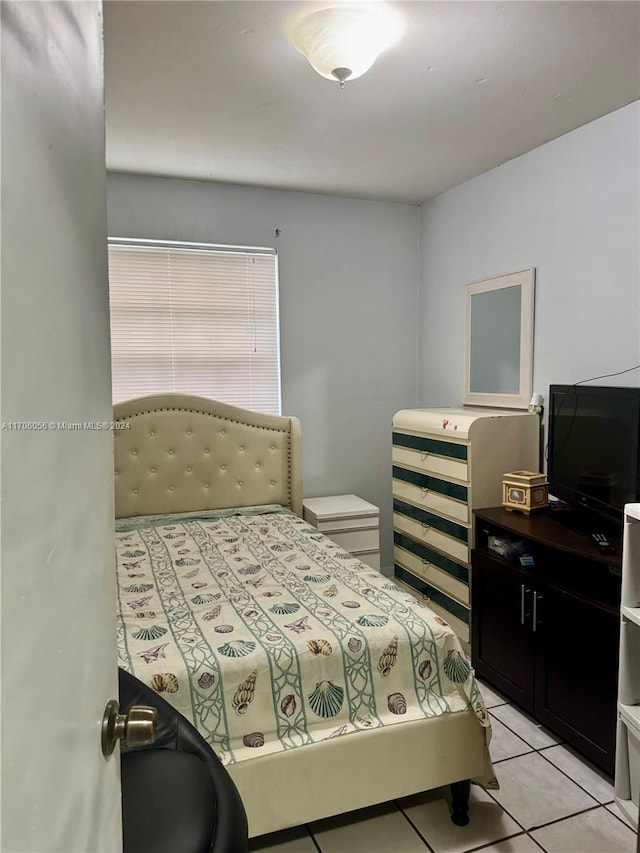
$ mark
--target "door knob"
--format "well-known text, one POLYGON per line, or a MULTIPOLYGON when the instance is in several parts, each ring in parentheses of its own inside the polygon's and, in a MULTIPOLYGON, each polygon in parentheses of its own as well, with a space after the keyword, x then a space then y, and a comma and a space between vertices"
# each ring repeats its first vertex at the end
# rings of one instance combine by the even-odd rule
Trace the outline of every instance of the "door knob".
POLYGON ((107 757, 112 754, 117 740, 124 740, 126 745, 131 748, 136 748, 153 744, 156 738, 157 726, 157 710, 151 707, 143 706, 134 706, 130 708, 127 714, 120 714, 118 702, 110 699, 106 706, 102 723, 101 744, 103 756, 107 757))

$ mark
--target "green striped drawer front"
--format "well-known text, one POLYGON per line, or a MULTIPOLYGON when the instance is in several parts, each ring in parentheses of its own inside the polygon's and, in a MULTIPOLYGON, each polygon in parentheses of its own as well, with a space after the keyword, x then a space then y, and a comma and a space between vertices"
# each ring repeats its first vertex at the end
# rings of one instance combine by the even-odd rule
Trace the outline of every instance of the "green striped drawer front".
POLYGON ((441 479, 402 468, 398 466, 393 466, 393 477, 404 481, 423 489, 437 492, 465 503, 467 502, 467 495, 468 491, 467 487, 446 481, 441 479))
POLYGON ((463 566, 448 558, 420 544, 398 532, 394 532, 394 544, 414 554, 421 559, 431 563, 450 575, 468 585, 469 579, 469 571, 467 567, 463 566))
POLYGON ((450 442, 393 432, 393 444, 397 446, 404 447, 422 452, 435 454, 461 460, 467 460, 468 449, 466 445, 450 442))
POLYGON ((412 506, 400 500, 394 499, 393 504, 394 511, 409 517, 418 522, 437 529, 465 543, 468 543, 469 532, 467 528, 453 522, 412 506))
POLYGON ((430 599, 469 626, 469 610, 465 607, 441 591, 432 586, 396 564, 395 567, 395 576, 409 585, 425 596, 430 599))

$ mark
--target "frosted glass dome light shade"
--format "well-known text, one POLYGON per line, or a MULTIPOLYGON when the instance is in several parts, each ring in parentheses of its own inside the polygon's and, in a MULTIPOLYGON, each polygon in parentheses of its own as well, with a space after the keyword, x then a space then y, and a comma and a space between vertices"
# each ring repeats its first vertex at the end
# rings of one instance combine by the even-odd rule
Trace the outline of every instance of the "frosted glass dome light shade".
POLYGON ((351 80, 361 76, 372 66, 379 54, 397 41, 404 30, 404 23, 396 11, 379 2, 369 7, 332 7, 314 12, 297 23, 292 32, 294 47, 305 56, 316 72, 327 79, 340 81, 341 87, 346 79, 351 80))

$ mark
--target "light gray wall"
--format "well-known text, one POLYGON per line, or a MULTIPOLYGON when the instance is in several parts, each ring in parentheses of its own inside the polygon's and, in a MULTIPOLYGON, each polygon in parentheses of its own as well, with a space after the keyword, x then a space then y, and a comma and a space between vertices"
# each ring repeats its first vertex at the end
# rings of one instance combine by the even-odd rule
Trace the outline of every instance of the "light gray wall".
POLYGON ((304 492, 307 497, 353 492, 381 507, 382 565, 392 564, 391 501, 391 418, 399 408, 416 405, 416 328, 418 208, 411 205, 356 200, 273 190, 113 174, 108 176, 109 235, 276 247, 279 257, 283 413, 297 415, 302 421, 304 464, 304 492))
MULTIPOLYGON (((426 203, 421 209, 418 398, 424 406, 460 404, 463 371, 464 285, 473 281, 535 266, 536 270, 534 389, 547 397, 550 383, 570 383, 627 368, 640 363, 639 291, 640 103, 636 102, 521 156, 426 203)), ((606 380, 599 384, 638 386, 640 370, 606 380)))

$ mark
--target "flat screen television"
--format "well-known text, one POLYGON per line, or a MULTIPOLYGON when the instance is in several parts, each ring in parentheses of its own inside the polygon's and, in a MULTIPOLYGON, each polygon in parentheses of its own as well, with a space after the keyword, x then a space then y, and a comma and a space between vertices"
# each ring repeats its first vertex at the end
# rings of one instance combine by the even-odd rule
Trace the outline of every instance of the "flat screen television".
POLYGON ((579 508, 600 519, 622 524, 624 504, 640 500, 639 457, 640 429, 640 388, 569 385, 551 385, 549 396, 549 414, 547 470, 550 493, 575 508, 579 508))

